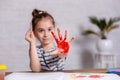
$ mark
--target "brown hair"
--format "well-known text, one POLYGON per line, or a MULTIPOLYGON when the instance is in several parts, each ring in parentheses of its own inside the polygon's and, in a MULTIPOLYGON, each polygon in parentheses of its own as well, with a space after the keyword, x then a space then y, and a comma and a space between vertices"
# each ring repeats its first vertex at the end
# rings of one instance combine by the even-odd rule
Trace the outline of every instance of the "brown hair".
POLYGON ((33 18, 32 19, 32 29, 34 32, 35 27, 38 22, 44 18, 49 18, 52 22, 55 27, 55 22, 53 17, 48 13, 46 11, 38 10, 39 9, 34 9, 32 13, 33 18))

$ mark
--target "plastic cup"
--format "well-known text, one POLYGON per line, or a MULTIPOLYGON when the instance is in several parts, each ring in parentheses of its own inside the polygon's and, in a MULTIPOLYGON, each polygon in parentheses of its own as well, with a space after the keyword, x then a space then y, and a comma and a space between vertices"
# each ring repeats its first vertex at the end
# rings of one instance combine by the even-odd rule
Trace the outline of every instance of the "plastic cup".
POLYGON ((4 65, 0 64, 0 80, 4 80, 5 75, 5 71, 7 67, 5 66, 7 65, 4 65))

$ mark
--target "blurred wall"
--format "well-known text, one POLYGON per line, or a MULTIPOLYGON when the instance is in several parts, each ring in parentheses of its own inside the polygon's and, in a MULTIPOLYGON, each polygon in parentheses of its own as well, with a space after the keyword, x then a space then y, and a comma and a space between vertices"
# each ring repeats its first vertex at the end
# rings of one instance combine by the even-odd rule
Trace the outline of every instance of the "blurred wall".
MULTIPOLYGON (((66 63, 65 69, 77 69, 90 68, 94 68, 94 59, 93 55, 97 52, 96 50, 95 43, 98 38, 99 37, 94 36, 90 36, 84 37, 86 36, 81 35, 81 32, 86 29, 93 29, 97 30, 97 28, 90 23, 88 17, 91 16, 104 17, 108 18, 112 17, 116 17, 120 16, 120 4, 119 6, 120 1, 118 0, 1 0, 0 3, 0 64, 6 64, 8 67, 7 71, 21 71, 30 70, 29 67, 29 61, 28 46, 28 42, 24 40, 24 37, 26 32, 30 27, 31 17, 32 19, 31 13, 34 8, 38 8, 39 9, 44 10, 52 14, 56 21, 56 27, 60 27, 63 34, 65 29, 67 29, 69 34, 68 40, 69 39, 73 36, 75 36, 75 41, 71 44, 71 48, 67 58, 66 63)), ((109 34, 109 38, 113 40, 114 46, 112 53, 119 56, 120 48, 120 42, 119 44, 120 38, 118 37, 120 34, 120 28, 119 28, 115 30, 114 30, 109 34)), ((119 58, 117 58, 117 66, 120 67, 119 58)))

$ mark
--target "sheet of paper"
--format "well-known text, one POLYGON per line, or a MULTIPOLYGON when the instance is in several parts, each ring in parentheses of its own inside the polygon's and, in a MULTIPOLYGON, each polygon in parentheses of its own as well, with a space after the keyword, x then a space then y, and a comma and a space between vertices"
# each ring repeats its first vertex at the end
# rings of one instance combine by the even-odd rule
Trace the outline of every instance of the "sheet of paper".
POLYGON ((63 80, 64 75, 62 74, 64 73, 59 72, 55 72, 53 73, 13 73, 5 77, 5 80, 63 80))
POLYGON ((120 76, 116 75, 118 74, 113 74, 99 73, 71 73, 57 72, 50 72, 46 73, 13 73, 5 77, 5 80, 120 80, 120 76))

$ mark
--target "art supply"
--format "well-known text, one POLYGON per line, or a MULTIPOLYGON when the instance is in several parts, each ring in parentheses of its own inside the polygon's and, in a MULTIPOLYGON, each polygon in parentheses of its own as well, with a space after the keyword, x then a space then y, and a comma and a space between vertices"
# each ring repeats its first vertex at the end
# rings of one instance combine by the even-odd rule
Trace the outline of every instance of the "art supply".
POLYGON ((108 73, 112 73, 120 75, 120 68, 109 68, 107 69, 108 73))

